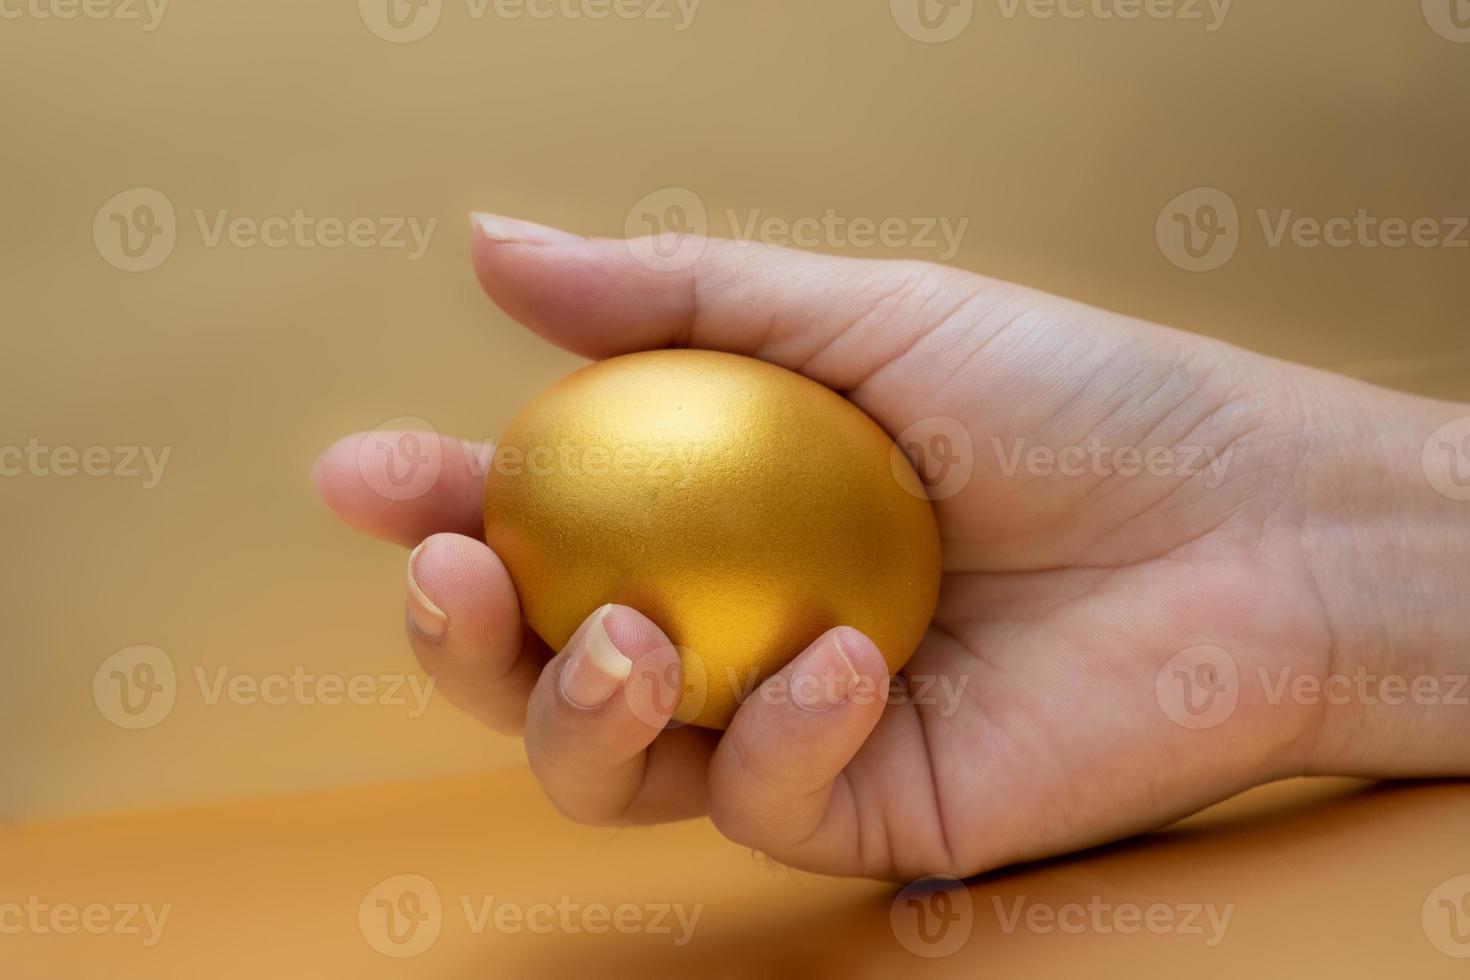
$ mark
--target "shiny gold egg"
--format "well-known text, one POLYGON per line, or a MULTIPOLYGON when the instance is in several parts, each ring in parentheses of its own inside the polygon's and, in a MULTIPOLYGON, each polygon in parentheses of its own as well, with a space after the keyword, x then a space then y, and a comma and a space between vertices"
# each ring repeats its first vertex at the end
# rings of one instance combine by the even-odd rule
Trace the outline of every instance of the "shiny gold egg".
POLYGON ((796 373, 759 360, 716 352, 667 349, 621 356, 580 369, 536 397, 514 419, 493 454, 485 495, 486 540, 504 561, 518 590, 525 619, 553 649, 562 649, 585 618, 606 602, 626 604, 651 617, 678 647, 686 681, 676 720, 713 728, 726 728, 739 702, 831 626, 850 625, 871 636, 895 672, 911 657, 933 614, 940 577, 940 545, 933 511, 918 477, 881 427, 840 395, 796 373))

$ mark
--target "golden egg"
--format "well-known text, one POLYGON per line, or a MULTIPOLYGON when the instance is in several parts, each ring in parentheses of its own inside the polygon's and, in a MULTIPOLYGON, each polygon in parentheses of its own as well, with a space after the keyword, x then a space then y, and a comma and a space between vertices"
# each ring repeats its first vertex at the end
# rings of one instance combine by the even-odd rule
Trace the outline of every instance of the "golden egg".
POLYGON ((562 649, 585 618, 606 602, 638 608, 660 626, 679 650, 686 685, 674 719, 711 728, 726 728, 739 702, 831 626, 850 625, 871 636, 895 672, 911 657, 933 614, 940 576, 940 548, 934 514, 920 481, 884 431, 848 400, 803 376, 756 359, 708 351, 667 350, 621 356, 580 369, 537 396, 516 416, 496 448, 486 483, 485 537, 511 573, 527 623, 554 649, 562 649))

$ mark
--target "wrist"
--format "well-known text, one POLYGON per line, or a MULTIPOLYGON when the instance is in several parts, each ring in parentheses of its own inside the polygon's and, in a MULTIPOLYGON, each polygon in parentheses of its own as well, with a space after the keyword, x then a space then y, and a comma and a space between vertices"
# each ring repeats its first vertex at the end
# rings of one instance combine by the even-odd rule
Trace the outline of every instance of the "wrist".
POLYGON ((1320 722, 1306 763, 1309 772, 1382 776, 1424 776, 1470 773, 1470 498, 1470 445, 1459 440, 1470 433, 1470 405, 1435 402, 1313 372, 1307 377, 1309 442, 1298 477, 1304 551, 1316 582, 1332 642, 1329 675, 1307 686, 1320 709, 1320 722))

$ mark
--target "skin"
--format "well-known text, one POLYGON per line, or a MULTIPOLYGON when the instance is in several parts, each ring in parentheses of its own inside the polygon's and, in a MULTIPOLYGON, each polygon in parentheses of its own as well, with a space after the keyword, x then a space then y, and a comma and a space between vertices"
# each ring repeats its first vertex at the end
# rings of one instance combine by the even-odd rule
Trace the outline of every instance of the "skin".
POLYGON ((1413 398, 943 266, 830 257, 751 244, 679 239, 673 267, 650 268, 625 241, 591 240, 514 219, 480 216, 472 253, 479 282, 502 309, 553 343, 593 359, 673 345, 717 349, 768 359, 842 392, 894 435, 925 418, 957 419, 973 439, 974 472, 961 491, 936 502, 946 571, 933 626, 907 669, 910 696, 886 699, 888 675, 872 642, 846 627, 825 635, 743 705, 727 733, 664 726, 678 662, 659 628, 635 610, 613 606, 600 627, 631 664, 626 681, 595 670, 587 626, 554 657, 523 624, 508 572, 480 537, 482 479, 471 462, 478 447, 443 438, 443 472, 429 494, 398 502, 373 492, 358 464, 362 433, 333 445, 313 471, 321 496, 349 526, 410 547, 408 626, 414 652, 448 698, 498 731, 523 734, 532 767, 551 800, 573 820, 610 825, 709 817, 727 837, 803 870, 903 880, 934 873, 965 875, 1106 842, 1164 824, 1261 782, 1310 773, 1395 777, 1459 775, 1470 771, 1470 710, 1450 695, 1469 667, 1470 506, 1433 491, 1419 455, 1429 434, 1470 407, 1413 398), (1228 460, 1223 470, 1127 474, 1091 464, 1074 473, 1008 462, 1017 439, 1025 446, 1203 447, 1228 460), (1236 669, 1234 710, 1205 728, 1178 723, 1165 708, 1176 655, 1202 646, 1224 651, 1236 669), (1436 679, 1440 703, 1400 703, 1375 682, 1390 676, 1436 679), (1295 696, 1282 680, 1368 677, 1345 697, 1295 696))

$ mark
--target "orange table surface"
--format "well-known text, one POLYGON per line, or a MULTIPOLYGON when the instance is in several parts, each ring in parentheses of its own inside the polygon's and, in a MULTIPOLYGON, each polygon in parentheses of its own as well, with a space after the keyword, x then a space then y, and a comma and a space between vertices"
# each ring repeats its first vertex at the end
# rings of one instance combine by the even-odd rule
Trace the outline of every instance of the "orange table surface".
POLYGON ((1260 788, 1164 830, 1119 845, 982 876, 957 891, 939 892, 797 873, 723 840, 706 820, 656 828, 596 829, 577 826, 556 815, 526 771, 514 769, 479 776, 338 790, 306 796, 10 827, 0 837, 0 976, 7 978, 311 977, 816 976, 1097 977, 1193 976, 1466 977, 1470 967, 1470 801, 1468 783, 1369 784, 1344 780, 1297 780, 1260 788))

